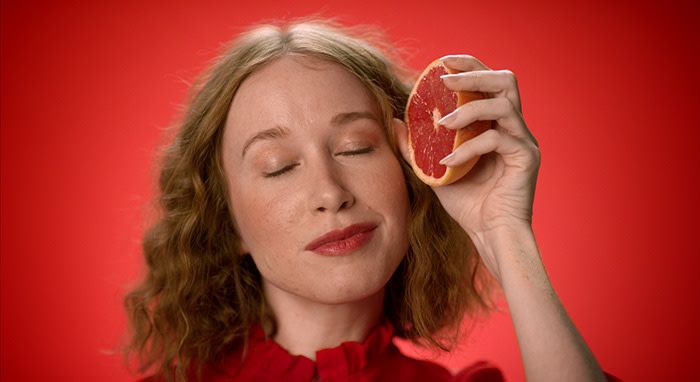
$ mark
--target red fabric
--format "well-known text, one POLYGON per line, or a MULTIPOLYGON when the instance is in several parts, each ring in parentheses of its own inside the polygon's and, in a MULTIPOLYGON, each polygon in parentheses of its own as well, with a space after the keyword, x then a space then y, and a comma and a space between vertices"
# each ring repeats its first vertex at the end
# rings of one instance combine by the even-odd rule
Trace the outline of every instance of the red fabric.
MULTIPOLYGON (((356 382, 386 381, 481 382, 505 382, 504 378, 500 370, 490 363, 483 361, 477 362, 454 375, 445 368, 435 363, 414 359, 403 355, 393 343, 393 326, 386 321, 374 329, 363 342, 346 342, 334 348, 320 350, 316 354, 316 361, 300 355, 292 355, 274 341, 265 337, 264 331, 259 327, 252 328, 246 358, 242 357, 242 349, 232 353, 219 363, 205 367, 202 375, 204 382, 254 381, 264 382, 281 381, 295 382, 299 381, 356 382)), ((152 382, 163 381, 150 376, 140 382, 152 382)), ((193 372, 188 380, 196 381, 193 372)), ((619 381, 618 379, 609 377, 609 381, 619 381)))
MULTIPOLYGON (((304 356, 290 354, 273 340, 266 338, 263 330, 259 327, 252 328, 246 357, 242 360, 242 349, 231 354, 218 364, 205 367, 203 374, 203 382, 251 381, 270 382, 285 381, 294 382, 298 381, 359 382, 382 381, 423 381, 504 382, 503 377, 499 369, 485 362, 477 363, 454 376, 445 368, 435 363, 413 359, 403 355, 393 343, 393 326, 386 321, 374 329, 363 342, 346 342, 334 348, 320 350, 316 354, 316 362, 304 356)), ((155 382, 161 380, 152 377, 141 380, 143 382, 155 382)), ((195 380, 192 373, 191 380, 195 380)))

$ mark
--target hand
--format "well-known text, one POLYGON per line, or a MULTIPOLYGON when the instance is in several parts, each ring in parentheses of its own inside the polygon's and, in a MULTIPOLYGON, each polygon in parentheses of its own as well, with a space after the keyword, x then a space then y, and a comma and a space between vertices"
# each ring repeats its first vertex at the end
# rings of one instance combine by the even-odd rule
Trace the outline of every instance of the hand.
MULTIPOLYGON (((492 120, 493 124, 491 129, 465 142, 455 149, 445 164, 457 166, 478 155, 482 155, 473 169, 457 182, 433 189, 445 209, 460 225, 471 238, 489 270, 503 288, 518 339, 527 380, 548 381, 572 380, 591 381, 606 380, 600 367, 568 316, 552 287, 542 263, 532 230, 532 208, 540 158, 538 143, 528 129, 523 119, 517 81, 512 72, 505 70, 493 71, 475 58, 467 55, 443 57, 443 64, 462 72, 444 77, 445 86, 453 90, 481 91, 489 98, 469 102, 441 120, 441 125, 451 129, 460 129, 477 120, 492 120)), ((396 124, 403 128, 395 129, 402 154, 408 160, 407 133, 405 126, 397 119, 396 124)))
MULTIPOLYGON (((488 68, 476 58, 466 55, 455 55, 442 58, 443 64, 462 72, 443 78, 445 85, 452 90, 479 91, 488 95, 487 99, 468 102, 443 119, 442 125, 450 129, 460 129, 477 120, 493 120, 492 128, 456 148, 445 164, 451 166, 457 166, 478 155, 482 155, 473 169, 461 179, 449 185, 433 188, 445 209, 460 225, 472 239, 490 271, 498 278, 498 262, 488 240, 499 236, 499 232, 526 227, 531 230, 533 200, 540 160, 538 144, 523 120, 520 98, 516 78, 512 72, 505 70, 495 71, 488 68)), ((403 157, 408 157, 406 148, 402 147, 403 157)), ((406 143, 405 137, 398 142, 406 143)))

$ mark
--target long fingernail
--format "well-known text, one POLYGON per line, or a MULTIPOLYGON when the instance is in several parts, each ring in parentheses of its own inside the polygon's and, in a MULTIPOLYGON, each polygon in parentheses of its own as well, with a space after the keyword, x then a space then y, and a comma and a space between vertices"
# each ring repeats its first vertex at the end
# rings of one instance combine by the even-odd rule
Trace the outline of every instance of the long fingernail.
POLYGON ((440 76, 440 78, 444 80, 449 80, 454 79, 460 77, 460 74, 445 74, 440 76))
POLYGON ((451 153, 440 160, 439 163, 443 165, 447 165, 451 162, 454 157, 455 152, 453 152, 451 153))
POLYGON ((449 123, 453 122, 456 117, 456 116, 455 112, 453 112, 445 116, 443 116, 439 121, 438 119, 438 124, 447 127, 446 125, 451 124, 449 123))

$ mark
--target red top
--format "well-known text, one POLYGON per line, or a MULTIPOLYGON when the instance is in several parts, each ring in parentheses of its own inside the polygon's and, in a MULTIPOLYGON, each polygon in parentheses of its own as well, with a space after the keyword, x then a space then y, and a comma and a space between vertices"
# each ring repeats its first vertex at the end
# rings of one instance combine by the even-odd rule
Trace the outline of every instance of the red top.
MULTIPOLYGON (((247 357, 241 362, 241 350, 236 351, 225 357, 221 363, 204 367, 202 380, 206 382, 255 381, 265 382, 272 381, 306 382, 311 381, 346 382, 399 381, 504 382, 504 377, 499 369, 487 362, 477 362, 454 375, 445 368, 435 363, 414 359, 403 355, 393 343, 393 327, 389 321, 385 321, 374 329, 363 342, 346 342, 334 348, 324 349, 316 352, 316 362, 302 355, 292 355, 271 339, 266 338, 263 330, 258 326, 251 329, 247 357)), ((141 380, 141 382, 155 382, 159 380, 152 377, 141 380)), ((195 381, 194 374, 190 374, 190 380, 195 381)), ((617 381, 613 378, 609 381, 617 381)))

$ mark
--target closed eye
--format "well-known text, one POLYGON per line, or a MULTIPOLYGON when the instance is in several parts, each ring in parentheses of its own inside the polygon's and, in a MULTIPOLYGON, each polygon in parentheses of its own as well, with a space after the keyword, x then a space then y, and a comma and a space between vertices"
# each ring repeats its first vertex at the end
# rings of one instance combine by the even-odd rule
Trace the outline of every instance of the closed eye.
MULTIPOLYGON (((290 164, 276 171, 268 173, 264 173, 264 177, 268 178, 275 177, 279 176, 291 170, 295 167, 299 165, 298 163, 294 164, 290 164)), ((374 151, 374 148, 372 146, 356 150, 342 152, 337 155, 351 156, 370 153, 374 151)))
POLYGON ((371 147, 368 147, 356 150, 343 152, 339 153, 339 155, 350 156, 354 155, 370 153, 370 152, 374 151, 374 148, 370 146, 371 147))
POLYGON ((297 164, 292 164, 284 167, 279 170, 269 173, 264 173, 264 177, 268 178, 271 177, 276 177, 281 175, 295 167, 299 165, 297 164))

